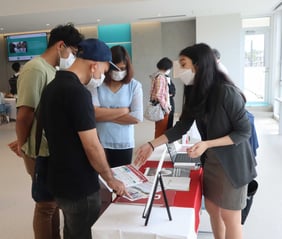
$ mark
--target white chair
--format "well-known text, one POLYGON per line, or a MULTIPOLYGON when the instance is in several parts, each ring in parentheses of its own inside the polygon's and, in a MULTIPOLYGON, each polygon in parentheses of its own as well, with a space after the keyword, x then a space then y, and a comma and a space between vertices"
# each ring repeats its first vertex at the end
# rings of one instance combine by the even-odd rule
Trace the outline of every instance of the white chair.
POLYGON ((9 114, 8 114, 10 109, 10 105, 8 104, 0 104, 0 121, 1 125, 3 123, 9 123, 10 119, 9 118, 9 114))

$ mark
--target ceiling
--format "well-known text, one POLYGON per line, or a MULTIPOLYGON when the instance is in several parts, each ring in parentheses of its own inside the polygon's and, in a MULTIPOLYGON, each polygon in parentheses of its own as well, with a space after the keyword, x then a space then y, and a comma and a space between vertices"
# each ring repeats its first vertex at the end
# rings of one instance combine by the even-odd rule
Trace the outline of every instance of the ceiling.
POLYGON ((65 1, 55 0, 37 0, 21 1, 1 0, 0 17, 0 34, 6 34, 18 32, 24 32, 45 30, 49 30, 57 25, 70 22, 74 23, 76 27, 103 24, 109 24, 128 23, 144 21, 176 21, 192 19, 198 16, 206 16, 232 14, 239 14, 243 17, 249 17, 268 16, 272 14, 274 9, 280 4, 281 6, 281 0, 191 0, 103 0, 69 0, 65 1))

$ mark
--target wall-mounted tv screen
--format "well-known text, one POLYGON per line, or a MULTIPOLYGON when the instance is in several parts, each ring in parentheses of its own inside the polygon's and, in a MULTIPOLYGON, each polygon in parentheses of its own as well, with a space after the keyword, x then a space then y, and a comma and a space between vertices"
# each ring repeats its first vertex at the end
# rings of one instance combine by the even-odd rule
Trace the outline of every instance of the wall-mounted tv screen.
POLYGON ((12 35, 6 36, 7 45, 8 53, 8 61, 16 61, 29 60, 35 57, 36 56, 40 55, 46 50, 47 46, 47 33, 30 33, 32 34, 28 34, 12 35))

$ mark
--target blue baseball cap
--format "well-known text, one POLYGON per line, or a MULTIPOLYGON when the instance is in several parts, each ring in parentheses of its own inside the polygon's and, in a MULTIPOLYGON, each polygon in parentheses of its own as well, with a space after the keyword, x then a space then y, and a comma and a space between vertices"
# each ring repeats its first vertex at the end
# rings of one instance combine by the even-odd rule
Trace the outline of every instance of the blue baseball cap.
POLYGON ((77 57, 84 59, 102 62, 109 62, 110 64, 110 69, 119 70, 117 71, 121 70, 113 63, 112 62, 112 54, 110 48, 102 41, 98 39, 94 38, 91 38, 83 40, 78 44, 78 50, 77 57))

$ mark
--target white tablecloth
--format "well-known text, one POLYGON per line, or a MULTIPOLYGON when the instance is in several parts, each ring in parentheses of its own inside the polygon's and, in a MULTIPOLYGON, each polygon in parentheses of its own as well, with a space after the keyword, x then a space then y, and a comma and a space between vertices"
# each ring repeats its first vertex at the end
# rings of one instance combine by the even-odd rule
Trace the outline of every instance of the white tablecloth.
POLYGON ((17 112, 16 105, 16 99, 14 98, 5 98, 4 101, 5 103, 9 103, 11 106, 11 110, 10 119, 14 119, 15 121, 17 112))
POLYGON ((147 226, 144 226, 145 220, 142 215, 145 206, 139 206, 123 204, 118 204, 112 203, 93 226, 92 229, 92 234, 93 238, 104 239, 196 239, 197 237, 195 231, 194 208, 170 207, 172 221, 169 221, 166 208, 162 207, 153 207, 151 213, 147 226))

